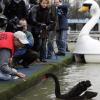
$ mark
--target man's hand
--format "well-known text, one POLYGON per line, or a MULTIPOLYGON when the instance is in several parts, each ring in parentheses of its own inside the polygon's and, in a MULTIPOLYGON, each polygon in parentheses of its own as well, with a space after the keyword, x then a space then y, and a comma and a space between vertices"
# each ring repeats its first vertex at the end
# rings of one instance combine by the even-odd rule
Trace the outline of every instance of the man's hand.
POLYGON ((9 58, 9 64, 12 65, 13 58, 11 58, 13 57, 9 58))
POLYGON ((24 81, 26 81, 26 75, 20 72, 16 72, 18 73, 16 75, 24 81))

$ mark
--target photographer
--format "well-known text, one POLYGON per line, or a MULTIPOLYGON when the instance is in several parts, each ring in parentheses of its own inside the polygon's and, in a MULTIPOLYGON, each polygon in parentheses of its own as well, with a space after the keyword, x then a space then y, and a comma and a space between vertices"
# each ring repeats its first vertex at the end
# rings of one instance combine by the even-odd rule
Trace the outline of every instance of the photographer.
POLYGON ((57 8, 57 13, 58 21, 56 25, 56 33, 57 31, 56 37, 56 41, 58 49, 58 51, 57 55, 60 56, 65 56, 66 52, 66 47, 68 52, 67 36, 68 24, 67 15, 68 9, 67 5, 63 5, 61 0, 55 0, 55 4, 57 8))
POLYGON ((28 68, 29 66, 29 64, 33 63, 36 59, 37 61, 38 55, 38 53, 32 50, 33 44, 34 44, 34 40, 32 35, 31 32, 30 33, 27 29, 28 25, 27 27, 27 23, 26 19, 23 18, 19 20, 19 23, 17 27, 20 27, 16 30, 21 31, 23 31, 25 33, 29 43, 26 45, 22 47, 16 49, 16 51, 13 58, 13 61, 15 65, 23 65, 24 68, 28 68))
POLYGON ((56 55, 61 56, 65 56, 66 52, 66 49, 68 52, 67 37, 68 23, 67 19, 67 15, 68 9, 67 5, 63 5, 61 0, 54 0, 54 3, 51 7, 51 17, 55 23, 55 25, 52 31, 50 32, 48 42, 48 58, 51 58, 53 53, 53 43, 55 36, 56 38, 56 42, 58 50, 58 53, 57 51, 56 55))
MULTIPOLYGON (((16 18, 17 17, 19 19, 23 18, 27 18, 27 9, 24 1, 22 0, 11 0, 9 4, 7 5, 5 5, 4 12, 3 14, 7 17, 8 21, 8 22, 16 18)), ((12 32, 12 28, 15 27, 11 25, 13 24, 8 23, 6 31, 9 32, 7 31, 12 32)))
POLYGON ((48 34, 47 29, 48 28, 50 24, 50 21, 49 16, 50 18, 49 9, 49 5, 48 7, 49 3, 49 0, 40 0, 39 3, 39 5, 34 6, 31 11, 29 17, 30 24, 32 27, 32 31, 34 39, 34 45, 33 50, 35 50, 40 53, 40 61, 45 62, 46 62, 46 46, 48 34))

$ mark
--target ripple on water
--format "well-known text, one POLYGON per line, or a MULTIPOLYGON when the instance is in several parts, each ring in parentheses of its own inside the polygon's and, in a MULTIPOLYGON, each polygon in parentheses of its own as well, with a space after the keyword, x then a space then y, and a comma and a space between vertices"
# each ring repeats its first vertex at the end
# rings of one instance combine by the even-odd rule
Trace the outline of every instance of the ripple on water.
MULTIPOLYGON (((98 93, 97 97, 92 100, 100 100, 100 94, 99 96, 100 92, 100 64, 72 64, 72 65, 65 67, 56 72, 55 72, 59 79, 61 88, 61 92, 64 93, 65 93, 71 89, 74 85, 83 80, 90 80, 92 84, 92 86, 88 89, 91 90, 98 92, 98 93)), ((20 96, 18 97, 22 99, 21 100, 33 100, 34 97, 34 100, 61 100, 56 98, 55 97, 54 90, 55 86, 54 88, 54 83, 52 79, 48 79, 47 81, 42 82, 38 84, 34 87, 33 87, 27 91, 19 95, 20 96), (24 97, 25 99, 22 98, 24 97)), ((20 100, 21 99, 15 99, 18 100, 20 100)), ((18 98, 17 96, 16 98, 18 98)), ((12 99, 14 100, 16 100, 14 99, 12 99)))

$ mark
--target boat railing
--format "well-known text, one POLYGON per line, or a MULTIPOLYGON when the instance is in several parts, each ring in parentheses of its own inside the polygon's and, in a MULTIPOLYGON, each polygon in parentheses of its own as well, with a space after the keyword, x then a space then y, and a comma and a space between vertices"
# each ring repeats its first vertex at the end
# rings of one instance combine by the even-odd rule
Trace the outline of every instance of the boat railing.
MULTIPOLYGON (((69 32, 68 33, 68 40, 66 41, 71 42, 76 42, 79 34, 81 32, 79 31, 71 31, 69 32)), ((90 34, 90 36, 98 40, 100 40, 100 31, 91 31, 90 34)))

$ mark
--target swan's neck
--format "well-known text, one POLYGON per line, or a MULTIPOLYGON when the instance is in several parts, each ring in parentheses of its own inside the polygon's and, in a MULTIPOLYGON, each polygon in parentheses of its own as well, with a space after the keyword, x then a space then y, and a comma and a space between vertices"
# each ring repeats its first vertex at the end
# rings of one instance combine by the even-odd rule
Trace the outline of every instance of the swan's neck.
POLYGON ((97 9, 99 10, 95 13, 96 14, 92 16, 92 17, 85 25, 82 29, 79 35, 79 36, 88 35, 89 35, 90 32, 93 27, 94 27, 98 20, 100 16, 100 9, 97 9))
POLYGON ((53 77, 53 78, 55 82, 55 93, 56 97, 60 98, 59 97, 61 96, 60 89, 60 85, 58 80, 57 77, 53 77))

